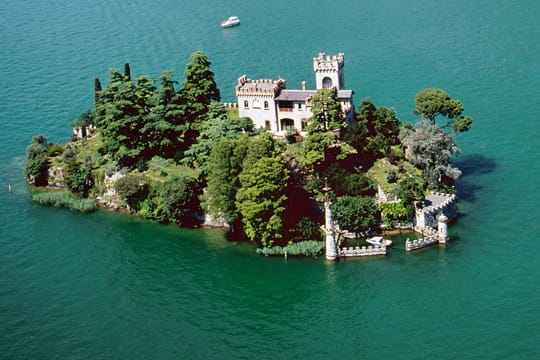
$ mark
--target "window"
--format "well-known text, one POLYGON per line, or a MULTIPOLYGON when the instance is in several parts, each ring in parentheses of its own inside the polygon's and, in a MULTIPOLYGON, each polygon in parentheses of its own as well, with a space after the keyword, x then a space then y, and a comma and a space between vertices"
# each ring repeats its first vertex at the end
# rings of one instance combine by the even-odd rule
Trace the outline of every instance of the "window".
POLYGON ((249 104, 248 100, 244 100, 244 109, 249 109, 249 104))
POLYGON ((331 88, 332 86, 332 79, 328 77, 324 77, 326 78, 323 78, 322 83, 323 88, 331 88))
POLYGON ((304 118, 301 121, 301 127, 302 131, 306 131, 308 123, 308 119, 304 118))
POLYGON ((269 109, 269 105, 268 101, 264 101, 264 109, 269 109))
POLYGON ((265 129, 269 131, 271 130, 271 125, 269 120, 266 120, 265 123, 265 129))
POLYGON ((294 130, 294 121, 293 119, 285 118, 286 119, 281 119, 281 130, 284 131, 290 130, 294 130))
POLYGON ((285 112, 292 112, 293 110, 293 103, 290 101, 280 101, 279 103, 279 107, 280 111, 285 112))
POLYGON ((299 111, 302 111, 302 103, 299 103, 298 106, 299 111))

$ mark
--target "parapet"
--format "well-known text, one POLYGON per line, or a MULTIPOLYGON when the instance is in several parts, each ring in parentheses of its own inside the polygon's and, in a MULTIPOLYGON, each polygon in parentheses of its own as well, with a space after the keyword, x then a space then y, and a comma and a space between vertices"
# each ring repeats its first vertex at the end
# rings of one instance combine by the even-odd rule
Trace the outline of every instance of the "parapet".
POLYGON ((314 71, 327 70, 338 70, 344 66, 344 53, 340 53, 337 55, 330 56, 325 54, 324 52, 320 52, 317 57, 313 58, 313 67, 314 71))
POLYGON ((248 79, 245 74, 238 79, 237 84, 235 88, 236 96, 243 95, 267 95, 274 96, 278 92, 286 87, 286 81, 283 79, 274 80, 270 79, 260 79, 256 80, 248 79))

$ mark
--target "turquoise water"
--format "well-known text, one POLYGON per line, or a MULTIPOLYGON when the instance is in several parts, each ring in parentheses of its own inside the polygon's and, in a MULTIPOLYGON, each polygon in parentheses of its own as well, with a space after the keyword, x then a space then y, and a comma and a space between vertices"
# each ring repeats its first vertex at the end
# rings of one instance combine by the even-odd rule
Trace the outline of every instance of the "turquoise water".
POLYGON ((24 1, 4 0, 0 8, 0 67, 3 76, 0 91, 0 283, 0 357, 8 359, 49 358, 335 358, 534 358, 540 353, 537 334, 540 329, 539 233, 538 212, 540 80, 540 4, 536 1, 453 1, 449 4, 425 0, 397 1, 307 1, 124 1, 24 1), (290 88, 299 88, 302 80, 314 87, 310 59, 320 51, 346 53, 345 84, 355 90, 355 103, 368 96, 377 104, 395 108, 402 120, 413 121, 414 94, 426 87, 441 87, 460 100, 475 120, 472 131, 457 138, 464 152, 456 160, 465 173, 459 184, 461 218, 450 230, 451 246, 406 254, 399 246, 386 258, 327 263, 322 259, 269 259, 255 256, 250 245, 227 242, 220 230, 187 230, 145 222, 125 215, 101 211, 91 216, 32 204, 21 174, 27 145, 34 134, 45 133, 51 141, 64 142, 70 137, 67 124, 92 104, 93 80, 97 75, 105 85, 109 69, 130 62, 133 74, 156 76, 164 69, 173 69, 180 81, 191 51, 202 50, 210 57, 224 101, 233 101, 235 80, 244 73, 252 78, 284 77, 290 88), (218 22, 233 13, 242 19, 242 26, 222 31, 218 22))

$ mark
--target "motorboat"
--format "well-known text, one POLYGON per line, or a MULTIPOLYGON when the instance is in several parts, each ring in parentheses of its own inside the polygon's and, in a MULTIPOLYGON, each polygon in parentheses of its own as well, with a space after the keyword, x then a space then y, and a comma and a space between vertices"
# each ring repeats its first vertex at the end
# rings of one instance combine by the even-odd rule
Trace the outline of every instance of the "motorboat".
POLYGON ((380 236, 375 236, 377 237, 372 237, 367 239, 366 241, 370 244, 377 247, 382 246, 386 246, 388 247, 392 245, 392 241, 384 238, 380 236))
POLYGON ((231 16, 227 19, 222 21, 221 23, 221 27, 223 27, 223 28, 236 26, 240 24, 240 21, 238 17, 236 16, 231 16))

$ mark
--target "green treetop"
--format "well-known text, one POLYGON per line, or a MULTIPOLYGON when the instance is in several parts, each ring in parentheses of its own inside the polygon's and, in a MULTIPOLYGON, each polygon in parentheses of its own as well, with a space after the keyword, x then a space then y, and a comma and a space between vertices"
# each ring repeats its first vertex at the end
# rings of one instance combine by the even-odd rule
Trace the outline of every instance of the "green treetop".
POLYGON ((437 116, 442 116, 447 118, 447 123, 441 127, 450 127, 456 132, 462 132, 467 131, 471 128, 472 120, 471 116, 462 116, 464 109, 461 101, 455 99, 451 99, 450 95, 442 89, 428 88, 419 92, 416 96, 416 106, 413 110, 414 114, 420 115, 434 125, 436 121, 437 116))
POLYGON ((212 101, 220 101, 220 92, 214 79, 214 74, 210 69, 211 63, 206 55, 199 51, 191 55, 190 61, 187 65, 184 73, 185 77, 185 81, 182 86, 181 95, 186 106, 185 113, 188 121, 189 127, 185 140, 187 149, 194 142, 200 131, 202 122, 205 120, 205 116, 208 111, 208 107, 212 101))

